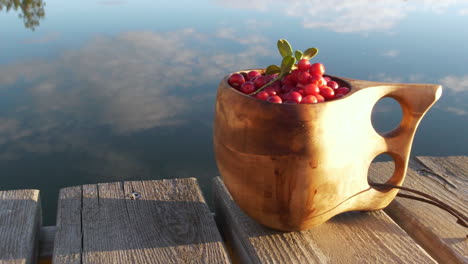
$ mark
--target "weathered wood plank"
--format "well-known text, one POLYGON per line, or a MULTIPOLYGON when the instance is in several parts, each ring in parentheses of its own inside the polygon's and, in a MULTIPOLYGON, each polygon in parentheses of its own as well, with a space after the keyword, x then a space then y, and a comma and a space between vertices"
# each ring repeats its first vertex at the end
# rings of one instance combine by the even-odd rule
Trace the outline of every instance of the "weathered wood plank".
MULTIPOLYGON (((119 183, 105 183, 94 185, 83 185, 82 194, 76 203, 81 202, 81 209, 80 216, 70 215, 75 218, 72 222, 82 222, 76 229, 80 229, 80 238, 75 240, 80 241, 80 246, 70 248, 66 254, 79 255, 82 263, 229 263, 229 259, 214 221, 205 202, 195 178, 189 179, 179 179, 152 181, 136 181, 119 183), (139 194, 139 199, 131 199, 134 192, 139 194)), ((73 263, 65 258, 58 259, 53 263, 73 263)), ((56 239, 67 234, 58 228, 56 239)), ((71 259, 78 261, 79 257, 71 259)), ((64 217, 62 213, 59 217, 64 217)))
POLYGON ((56 226, 57 228, 54 242, 53 259, 53 263, 67 263, 71 264, 75 263, 77 264, 81 263, 81 246, 82 242, 81 219, 82 195, 82 189, 79 185, 78 187, 72 187, 61 189, 59 193, 59 197, 57 215, 56 226))
MULTIPOLYGON (((398 197, 384 210, 434 258, 441 263, 468 263, 468 250, 467 229, 456 224, 456 218, 441 209, 431 205, 421 202, 398 197)), ((431 195, 448 204, 468 216, 468 157, 418 157, 411 161, 403 186, 415 189, 431 195)), ((375 163, 371 168, 372 175, 383 180, 388 177, 388 172, 393 166, 392 162, 375 163)))
POLYGON ((242 263, 435 263, 433 259, 414 242, 411 238, 382 211, 365 213, 361 212, 344 213, 333 218, 327 222, 308 231, 296 232, 279 232, 261 226, 242 212, 232 199, 219 176, 214 181, 214 188, 215 210, 217 220, 222 232, 232 244, 234 252, 238 255, 242 263))
POLYGON ((0 191, 0 263, 35 263, 37 258, 38 242, 38 231, 42 222, 42 218, 39 193, 39 190, 13 190, 11 191, 0 191))

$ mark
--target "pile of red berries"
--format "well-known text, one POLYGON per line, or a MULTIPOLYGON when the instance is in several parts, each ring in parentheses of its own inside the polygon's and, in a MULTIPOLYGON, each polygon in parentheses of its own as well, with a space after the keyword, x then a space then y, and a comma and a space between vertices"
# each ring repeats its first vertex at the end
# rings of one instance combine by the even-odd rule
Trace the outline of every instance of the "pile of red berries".
POLYGON ((305 104, 316 103, 333 100, 344 96, 350 91, 349 87, 339 85, 338 83, 327 76, 323 76, 325 69, 324 65, 320 63, 311 64, 308 59, 300 59, 296 66, 289 74, 265 87, 259 91, 259 89, 276 78, 279 74, 273 74, 269 75, 254 71, 235 73, 228 78, 228 83, 234 88, 241 92, 252 96, 258 99, 276 103, 284 103, 295 104, 300 103, 305 104))

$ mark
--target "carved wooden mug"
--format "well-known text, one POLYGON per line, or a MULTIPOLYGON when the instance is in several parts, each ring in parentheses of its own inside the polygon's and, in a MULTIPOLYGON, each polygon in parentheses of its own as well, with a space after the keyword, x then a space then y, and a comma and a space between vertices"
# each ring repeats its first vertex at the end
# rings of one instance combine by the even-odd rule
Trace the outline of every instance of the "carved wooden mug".
POLYGON ((383 153, 389 154, 395 162, 394 174, 386 183, 401 186, 406 174, 412 142, 417 127, 422 117, 441 95, 442 89, 441 85, 423 84, 399 84, 364 81, 329 76, 341 85, 350 87, 351 91, 340 99, 314 104, 277 104, 257 99, 239 92, 228 85, 226 76, 220 83, 217 93, 214 124, 214 150, 219 171, 226 186, 235 201, 244 212, 260 223, 274 229, 288 231, 305 230, 318 225, 343 212, 357 210, 378 210, 387 206, 396 196, 398 189, 377 190, 369 185, 367 175, 370 164, 375 157, 383 153), (375 103, 383 97, 393 97, 401 106, 403 114, 402 120, 397 128, 385 134, 380 134, 375 131, 371 122, 371 113, 375 103))

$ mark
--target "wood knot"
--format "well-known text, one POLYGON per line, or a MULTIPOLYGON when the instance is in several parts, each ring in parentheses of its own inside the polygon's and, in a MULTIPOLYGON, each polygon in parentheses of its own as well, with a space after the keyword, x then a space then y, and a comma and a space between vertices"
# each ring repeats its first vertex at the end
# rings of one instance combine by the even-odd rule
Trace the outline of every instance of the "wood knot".
POLYGON ((130 194, 130 198, 133 200, 136 200, 141 198, 141 194, 137 192, 133 192, 130 194))

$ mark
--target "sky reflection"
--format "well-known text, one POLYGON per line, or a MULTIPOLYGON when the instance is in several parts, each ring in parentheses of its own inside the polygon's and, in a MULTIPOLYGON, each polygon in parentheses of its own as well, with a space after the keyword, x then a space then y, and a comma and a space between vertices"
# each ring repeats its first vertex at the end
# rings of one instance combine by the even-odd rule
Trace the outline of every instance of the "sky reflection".
POLYGON ((281 1, 269 0, 241 0, 233 2, 226 0, 217 0, 222 4, 231 8, 252 9, 264 12, 280 12, 285 15, 299 18, 304 28, 322 28, 338 32, 363 32, 388 30, 392 28, 405 18, 415 13, 445 14, 461 16, 466 16, 468 13, 468 1, 464 0, 459 1, 453 0, 449 1, 429 0, 404 1, 384 0, 379 1, 363 0, 348 1, 340 0, 331 0, 327 1, 313 0, 285 0, 281 1))
MULTIPOLYGON (((52 113, 57 112, 79 119, 87 118, 86 123, 97 125, 107 125, 116 133, 128 133, 159 126, 176 125, 182 122, 187 111, 191 111, 199 106, 192 103, 192 96, 199 98, 208 94, 213 95, 212 89, 206 85, 219 81, 221 77, 240 66, 244 68, 258 64, 254 61, 259 56, 270 53, 255 46, 248 46, 242 54, 226 52, 209 52, 217 49, 210 43, 205 40, 209 37, 189 29, 180 31, 163 33, 147 32, 125 32, 114 37, 98 36, 79 49, 66 51, 54 60, 29 61, 8 65, 0 66, 0 89, 5 90, 21 85, 31 100, 28 111, 48 119, 52 113)), ((220 39, 225 38, 220 29, 216 34, 220 39)), ((265 41, 260 39, 253 42, 265 41)))
MULTIPOLYGON (((317 47, 321 50, 315 60, 324 63, 329 74, 357 79, 404 83, 434 83, 444 85, 443 96, 422 120, 413 145, 413 155, 468 155, 468 139, 465 135, 468 130, 468 86, 467 53, 468 1, 337 1, 320 2, 315 0, 304 1, 240 0, 235 2, 223 0, 162 2, 158 1, 85 0, 81 2, 49 0, 44 3, 45 16, 33 31, 24 27, 22 19, 18 19, 18 12, 0 11, 0 169, 2 176, 0 189, 39 188, 44 194, 45 223, 53 223, 56 194, 64 186, 110 181, 186 177, 197 177, 209 201, 211 177, 218 175, 212 150, 212 122, 216 89, 221 79, 231 72, 243 69, 260 68, 280 62, 275 43, 280 38, 287 38, 296 50, 317 47), (434 145, 434 138, 444 143, 434 145)), ((381 115, 377 121, 385 125, 399 110, 398 104, 385 104, 375 112, 381 115)))

